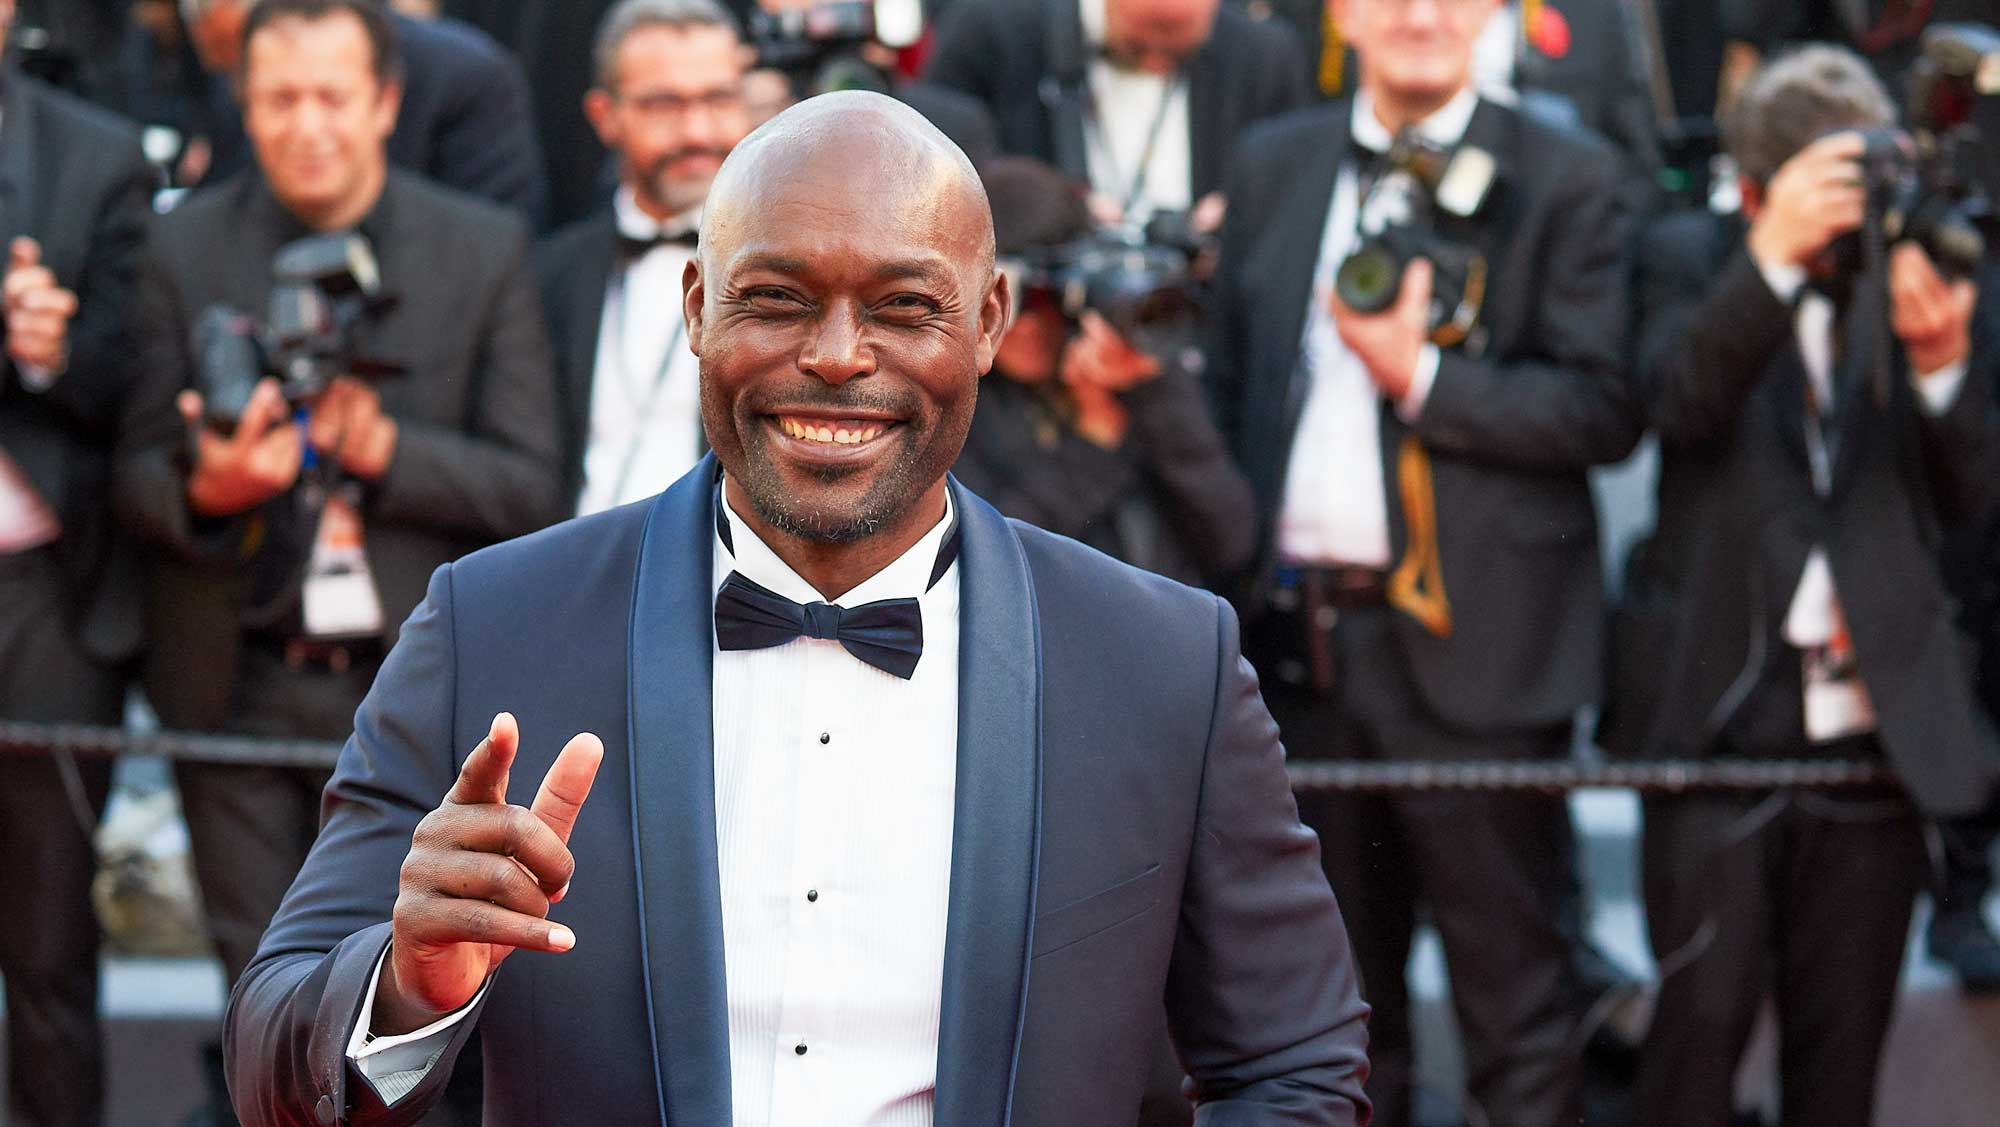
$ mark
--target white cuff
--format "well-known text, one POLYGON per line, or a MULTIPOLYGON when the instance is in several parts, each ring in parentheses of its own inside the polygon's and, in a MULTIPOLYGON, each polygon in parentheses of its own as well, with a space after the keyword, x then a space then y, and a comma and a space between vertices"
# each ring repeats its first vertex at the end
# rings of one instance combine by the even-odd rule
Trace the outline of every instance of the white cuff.
POLYGON ((1962 387, 1968 371, 1968 364, 1965 358, 1931 372, 1914 375, 1912 382, 1918 396, 1919 405, 1925 413, 1933 417, 1942 416, 1949 411, 1962 387))
POLYGON ((1753 258, 1759 271, 1772 293, 1783 303, 1790 304, 1796 299, 1807 278, 1807 272, 1804 267, 1790 263, 1769 264, 1753 258))
POLYGON ((59 369, 45 368, 39 365, 16 361, 15 366, 21 383, 26 390, 36 393, 46 392, 54 385, 63 372, 59 369))
POLYGON ((490 978, 464 1007, 422 1028, 405 1034, 373 1038, 369 1033, 380 976, 389 950, 386 945, 371 976, 364 1000, 348 1042, 346 1057, 373 1087, 385 1106, 393 1106, 423 1081, 449 1043, 453 1028, 480 1002, 490 985, 490 978))
POLYGON ((1397 413, 1407 423, 1415 423, 1420 416, 1437 377, 1441 361, 1441 351, 1435 344, 1426 343, 1421 346, 1418 360, 1409 385, 1404 394, 1396 404, 1397 413))

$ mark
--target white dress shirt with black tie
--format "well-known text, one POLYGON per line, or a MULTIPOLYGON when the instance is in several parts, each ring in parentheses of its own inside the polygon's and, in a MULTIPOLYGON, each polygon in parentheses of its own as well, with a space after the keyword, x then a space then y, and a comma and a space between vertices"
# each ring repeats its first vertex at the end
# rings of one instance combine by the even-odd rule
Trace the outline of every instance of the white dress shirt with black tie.
MULTIPOLYGON (((925 590, 953 517, 948 503, 944 519, 901 557, 833 603, 843 607, 910 596, 919 600, 925 648, 908 681, 856 660, 835 641, 804 638, 762 650, 713 651, 714 774, 734 1127, 928 1127, 932 1123, 956 786, 960 573, 956 563, 925 590)), ((372 984, 347 1049, 362 1073, 390 1103, 413 1090, 440 1053, 459 1014, 404 1036, 368 1038, 374 992, 372 984)), ((732 571, 798 603, 826 601, 728 511, 734 554, 715 538, 712 576, 718 589, 732 571)))

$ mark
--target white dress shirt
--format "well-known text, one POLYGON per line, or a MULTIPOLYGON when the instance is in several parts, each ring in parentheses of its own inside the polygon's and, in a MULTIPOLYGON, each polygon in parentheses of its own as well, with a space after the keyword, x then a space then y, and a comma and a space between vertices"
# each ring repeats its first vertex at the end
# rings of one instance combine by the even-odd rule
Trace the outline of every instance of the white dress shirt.
MULTIPOLYGON (((1120 67, 1097 55, 1086 69, 1093 110, 1085 119, 1086 162, 1092 189, 1126 209, 1126 219, 1141 224, 1156 210, 1187 210, 1192 204, 1192 150, 1188 83, 1185 76, 1172 78, 1120 67)), ((1080 0, 1079 8, 1084 41, 1093 51, 1104 44, 1106 18, 1105 0, 1080 0)))
MULTIPOLYGON (((1771 291, 1783 302, 1795 302, 1794 333, 1810 388, 1822 416, 1834 408, 1833 356, 1835 308, 1829 297, 1813 291, 1801 292, 1807 279, 1805 269, 1792 264, 1760 264, 1759 269, 1771 291)), ((1782 634, 1788 644, 1805 651, 1832 643, 1846 630, 1830 563, 1823 548, 1816 545, 1810 552, 1786 614, 1782 634)), ((1807 737, 1816 742, 1869 732, 1876 728, 1874 710, 1863 683, 1857 679, 1830 686, 1807 685, 1804 719, 1807 737)), ((1945 414, 1953 404, 1968 370, 1963 360, 1932 373, 1911 376, 1920 409, 1934 416, 1945 414)), ((1815 491, 1824 497, 1831 489, 1831 464, 1817 421, 1808 414, 1806 432, 1815 491)))
MULTIPOLYGON (((955 797, 959 671, 959 569, 955 564, 927 592, 925 588, 953 514, 895 561, 834 603, 846 607, 889 598, 916 597, 922 614, 925 650, 908 681, 866 665, 831 640, 800 639, 771 649, 712 653, 715 792, 734 1127, 929 1127, 932 1121, 955 797)), ((372 983, 349 1045, 349 1055, 387 1100, 402 1098, 435 1061, 459 1015, 404 1037, 365 1038, 375 990, 372 983)), ((731 570, 801 604, 824 600, 729 511, 734 557, 715 538, 712 573, 718 588, 731 570)))
MULTIPOLYGON (((682 308, 682 275, 694 253, 693 248, 669 243, 650 250, 611 277, 604 302, 591 387, 589 425, 577 515, 586 515, 654 495, 683 475, 700 458, 699 368, 687 343, 682 308)), ((613 204, 619 234, 640 240, 697 228, 699 213, 660 223, 640 209, 630 188, 620 187, 613 204)))
MULTIPOLYGON (((1277 531, 1278 550, 1288 562, 1386 568, 1392 560, 1379 417, 1380 393, 1362 361, 1341 342, 1330 309, 1334 275, 1357 241, 1360 184, 1351 165, 1339 170, 1319 253, 1300 357, 1307 370, 1308 388, 1299 426, 1291 448, 1277 531)), ((1469 87, 1417 125, 1419 133, 1446 147, 1459 143, 1477 107, 1478 97, 1469 87)), ((1394 138, 1375 115, 1371 98, 1364 91, 1355 97, 1351 120, 1352 144, 1360 149, 1386 153, 1394 138)), ((1410 388, 1396 407, 1405 419, 1415 421, 1436 379, 1440 358, 1437 347, 1425 343, 1410 388)))

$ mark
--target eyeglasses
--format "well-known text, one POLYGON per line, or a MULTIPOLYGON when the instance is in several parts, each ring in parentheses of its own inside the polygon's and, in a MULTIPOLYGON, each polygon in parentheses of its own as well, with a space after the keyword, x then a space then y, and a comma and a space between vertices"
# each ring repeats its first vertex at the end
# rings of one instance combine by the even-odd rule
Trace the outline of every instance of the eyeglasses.
POLYGON ((729 87, 688 95, 663 91, 628 95, 613 93, 614 99, 628 104, 642 117, 656 121, 684 121, 700 111, 713 118, 730 116, 744 112, 745 101, 740 87, 729 87))

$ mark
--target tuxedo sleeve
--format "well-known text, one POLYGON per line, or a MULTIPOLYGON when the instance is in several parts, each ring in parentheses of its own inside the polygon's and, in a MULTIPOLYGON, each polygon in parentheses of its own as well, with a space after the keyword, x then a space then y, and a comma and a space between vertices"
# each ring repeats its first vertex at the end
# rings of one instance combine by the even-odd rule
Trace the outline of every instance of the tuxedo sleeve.
POLYGON ((1774 357, 1793 338, 1793 307, 1774 290, 1772 283, 1745 250, 1722 258, 1712 217, 1685 214, 1664 220, 1650 228, 1640 246, 1638 278, 1640 321, 1637 380, 1645 417, 1667 445, 1696 445, 1725 433, 1774 357))
POLYGON ((456 670, 452 616, 452 570, 448 564, 434 574, 427 597, 411 616, 356 715, 355 730, 324 793, 321 833, 232 995, 225 1023, 225 1050, 235 1108, 245 1127, 337 1121, 362 1127, 397 1127, 418 1122, 437 1100, 483 1006, 479 1001, 455 1027, 422 1080, 389 1106, 348 1060, 349 1043, 378 963, 388 944, 401 867, 418 822, 439 803, 454 781, 459 755, 453 744, 456 670))
POLYGON ((1252 669, 1240 654, 1237 620, 1227 604, 1218 600, 1218 675, 1195 833, 1166 993, 1169 1025, 1204 1127, 1366 1123, 1366 1007, 1338 907, 1322 872, 1317 837, 1299 822, 1276 725, 1262 701, 1252 669))
MULTIPOLYGON (((1955 392, 1944 411, 1916 410, 1926 469, 1941 520, 1954 527, 1973 527, 1986 518, 1996 499, 1995 480, 2000 471, 2000 442, 1996 442, 1994 406, 1995 382, 2000 379, 2000 269, 1988 269, 1981 281, 1980 303, 1975 311, 1970 350, 1955 392)), ((1947 376, 1931 375, 1932 380, 1945 380, 1947 376)))
MULTIPOLYGON (((489 297, 482 304, 484 322, 472 373, 477 389, 464 427, 400 419, 396 450, 386 473, 373 491, 371 513, 377 519, 492 540, 506 539, 545 527, 559 518, 561 426, 553 362, 523 226, 512 225, 491 277, 489 297)), ((424 379, 424 372, 406 378, 424 379)))
MULTIPOLYGON (((1618 461, 1631 453, 1643 426, 1624 367, 1629 319, 1627 243, 1631 227, 1619 164, 1609 150, 1592 150, 1552 182, 1559 185, 1550 198, 1523 203, 1543 212, 1532 308, 1521 347, 1501 358, 1477 358, 1457 349, 1442 353, 1435 383, 1414 426, 1427 446, 1479 462, 1526 470, 1563 471, 1618 461)), ((1495 287, 1520 286, 1520 280, 1497 277, 1495 287)))

